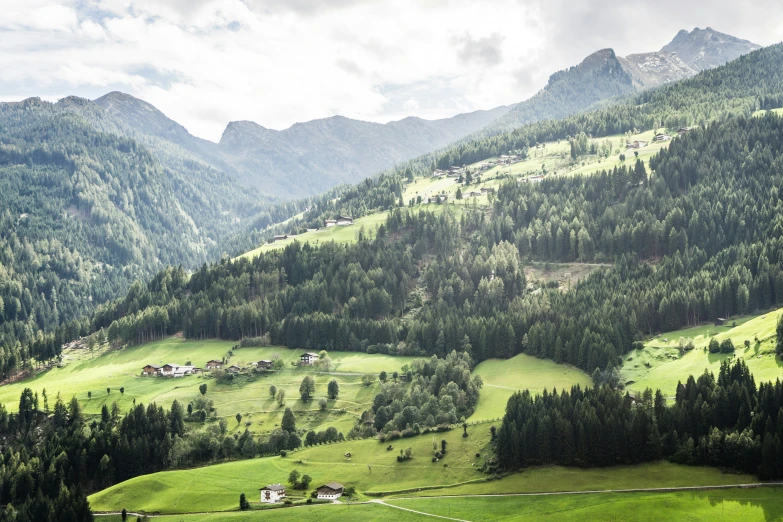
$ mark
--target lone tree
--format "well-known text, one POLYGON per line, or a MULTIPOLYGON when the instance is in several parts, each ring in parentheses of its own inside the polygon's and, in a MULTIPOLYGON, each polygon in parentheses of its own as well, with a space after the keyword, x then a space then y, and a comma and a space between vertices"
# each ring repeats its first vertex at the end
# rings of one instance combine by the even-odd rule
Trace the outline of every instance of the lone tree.
POLYGON ((124 507, 121 512, 121 518, 123 522, 125 522, 127 518, 127 511, 124 507))
POLYGON ((296 485, 301 475, 297 470, 292 470, 289 475, 288 480, 288 481, 292 486, 296 485))
POLYGON ((381 371, 379 375, 379 379, 380 381, 385 383, 387 380, 387 372, 385 371, 381 371))
POLYGON ((121 387, 119 390, 122 396, 123 394, 124 396, 124 387, 121 387))
POLYGON ((328 403, 326 399, 322 397, 318 400, 319 408, 321 411, 326 411, 327 407, 328 407, 328 403))
POLYGON ((277 394, 276 398, 279 405, 280 406, 282 406, 285 402, 285 396, 286 394, 284 389, 277 390, 277 394))
POLYGON ((272 399, 274 399, 277 393, 277 389, 276 386, 272 385, 269 389, 269 393, 272 399))
POLYGON ((445 455, 446 453, 447 442, 444 438, 442 441, 441 439, 441 453, 445 455))
POLYGON ((205 395, 207 391, 207 385, 208 384, 204 383, 199 386, 199 390, 201 394, 201 395, 205 395))
POLYGON ((303 380, 301 384, 299 389, 301 398, 305 401, 310 399, 316 390, 315 386, 315 382, 311 376, 306 376, 303 380))
POLYGON ((309 486, 312 481, 312 477, 310 477, 310 476, 306 474, 301 477, 300 485, 300 489, 304 490, 308 489, 309 486))
POLYGON ((242 418, 241 412, 236 414, 236 418, 238 425, 241 422, 242 418))
POLYGON ((250 507, 250 505, 246 498, 246 495, 243 493, 241 493, 240 496, 239 504, 240 510, 248 510, 250 507))
POLYGON ((111 393, 111 388, 109 387, 107 387, 107 395, 111 393))
POLYGON ((336 399, 339 394, 339 385, 337 381, 333 379, 328 383, 328 387, 327 389, 328 393, 328 397, 331 399, 336 399))
POLYGON ((290 434, 296 432, 296 424, 294 415, 291 408, 286 408, 281 423, 281 428, 290 434))
POLYGON ((90 392, 89 390, 87 394, 88 396, 88 400, 91 400, 92 394, 91 390, 90 392))

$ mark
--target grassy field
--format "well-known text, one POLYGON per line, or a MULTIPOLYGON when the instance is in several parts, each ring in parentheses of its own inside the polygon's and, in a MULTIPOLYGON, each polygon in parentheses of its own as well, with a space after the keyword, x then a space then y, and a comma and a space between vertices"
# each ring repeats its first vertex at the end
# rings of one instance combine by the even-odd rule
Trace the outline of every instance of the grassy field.
POLYGON ((94 510, 111 511, 125 507, 129 510, 166 513, 227 510, 236 507, 240 493, 245 492, 251 501, 257 501, 258 488, 270 483, 285 483, 291 470, 295 469, 313 478, 313 487, 332 481, 355 486, 359 493, 415 488, 424 486, 447 485, 485 478, 476 468, 487 453, 489 438, 489 426, 485 424, 468 427, 469 437, 463 439, 461 428, 444 433, 430 434, 392 442, 394 449, 389 451, 386 444, 370 439, 307 448, 290 454, 286 457, 268 457, 224 463, 201 468, 163 472, 137 477, 92 495, 90 501, 94 510), (433 441, 440 445, 441 438, 448 441, 448 451, 445 457, 436 463, 431 462, 433 441), (413 460, 401 463, 396 461, 399 449, 412 448, 413 460), (352 453, 350 458, 343 456, 348 452, 352 453), (483 455, 477 459, 476 453, 483 455))
POLYGON ((783 515, 783 499, 778 488, 759 488, 665 493, 636 493, 596 494, 517 497, 435 499, 411 499, 390 501, 391 504, 436 515, 471 521, 581 521, 586 520, 665 521, 679 520, 698 521, 780 520, 783 515))
POLYGON ((459 430, 437 435, 437 440, 444 438, 448 441, 449 454, 438 463, 431 463, 429 457, 432 452, 432 436, 425 435, 402 441, 395 441, 395 451, 386 451, 386 445, 372 440, 352 441, 302 450, 284 458, 272 457, 227 463, 191 470, 166 472, 135 478, 93 495, 88 499, 96 511, 127 510, 166 513, 229 510, 235 509, 240 493, 245 492, 251 502, 255 502, 258 488, 270 482, 284 482, 291 468, 313 476, 314 487, 324 482, 335 480, 347 485, 356 485, 360 499, 363 491, 388 492, 419 487, 443 486, 473 480, 468 484, 414 492, 390 493, 387 498, 429 497, 448 495, 528 493, 573 491, 597 491, 615 489, 676 487, 698 485, 731 485, 757 482, 755 478, 747 475, 724 474, 714 468, 681 466, 665 462, 597 469, 564 468, 556 466, 532 469, 500 479, 489 481, 470 464, 476 463, 475 452, 485 452, 488 436, 486 424, 468 428, 469 437, 463 440, 459 430), (401 464, 395 461, 396 447, 413 447, 414 460, 401 464), (343 456, 346 451, 353 452, 350 460, 343 456), (443 462, 450 463, 448 469, 442 466, 443 462), (372 464, 372 473, 368 470, 367 463, 372 464))
POLYGON ((482 377, 485 386, 481 391, 476 411, 470 419, 472 421, 502 418, 509 398, 515 391, 528 389, 533 393, 541 393, 545 388, 551 391, 555 388, 559 390, 568 389, 575 384, 586 386, 591 385, 591 379, 579 369, 521 354, 509 360, 492 359, 481 362, 473 371, 482 377))
POLYGON ((783 376, 783 363, 775 358, 775 327, 783 309, 728 321, 728 326, 706 325, 667 333, 646 342, 643 350, 630 352, 624 357, 620 380, 631 390, 640 391, 646 388, 660 389, 668 396, 673 396, 678 381, 684 382, 689 375, 699 376, 706 369, 716 373, 722 361, 734 357, 743 358, 758 382, 774 380, 783 376), (720 341, 730 337, 735 346, 735 354, 710 354, 704 350, 712 337, 720 341), (680 338, 693 340, 695 349, 680 356, 678 345, 680 338), (745 339, 751 342, 749 348, 744 345, 745 339))
MULTIPOLYGON (((159 516, 152 519, 157 522, 239 522, 252 521, 299 522, 303 520, 318 522, 363 522, 392 519, 396 522, 419 521, 425 519, 432 520, 432 517, 415 514, 386 505, 378 504, 366 504, 338 505, 326 504, 301 507, 276 509, 272 511, 266 510, 200 514, 159 516)), ((117 515, 95 517, 100 522, 121 522, 121 517, 117 515)), ((136 518, 128 516, 128 520, 132 522, 136 518)))
POLYGON ((169 338, 161 341, 91 356, 83 351, 77 355, 62 368, 54 368, 31 379, 0 387, 0 401, 12 411, 16 411, 20 394, 26 386, 41 394, 45 387, 52 407, 58 391, 67 401, 73 395, 79 399, 86 413, 97 414, 103 405, 117 401, 123 410, 132 406, 134 400, 144 403, 155 402, 168 408, 175 398, 185 405, 197 396, 199 385, 206 382, 208 386, 207 397, 213 400, 219 416, 227 418, 230 430, 247 428, 256 433, 267 433, 280 423, 284 409, 271 399, 268 391, 271 384, 286 391, 285 405, 295 410, 298 428, 321 429, 332 426, 345 433, 352 427, 358 415, 370 405, 379 388, 379 383, 369 387, 362 386, 360 374, 398 371, 414 358, 350 352, 329 352, 333 362, 333 375, 317 374, 312 369, 294 369, 290 364, 304 351, 277 347, 236 349, 229 362, 245 368, 252 361, 279 357, 286 362, 286 369, 280 372, 271 372, 257 376, 240 374, 230 384, 220 384, 206 376, 187 376, 179 379, 139 376, 144 364, 184 363, 188 361, 202 367, 209 359, 224 357, 235 343, 224 341, 197 341, 169 338), (327 382, 336 378, 341 388, 337 400, 329 400, 328 410, 324 413, 318 410, 317 398, 326 395, 327 382), (302 379, 308 374, 314 376, 316 383, 316 400, 302 402, 297 391, 302 379), (243 414, 242 424, 236 424, 235 413, 243 414), (107 394, 106 387, 112 388, 111 394, 107 394), (119 387, 124 387, 124 394, 120 394, 119 387))
POLYGON ((624 489, 642 489, 649 488, 728 485, 754 483, 758 481, 756 477, 742 474, 726 474, 715 468, 682 466, 665 461, 606 468, 571 468, 556 466, 533 468, 496 480, 464 485, 443 489, 402 494, 396 497, 423 497, 444 495, 501 494, 576 491, 594 491, 624 489))

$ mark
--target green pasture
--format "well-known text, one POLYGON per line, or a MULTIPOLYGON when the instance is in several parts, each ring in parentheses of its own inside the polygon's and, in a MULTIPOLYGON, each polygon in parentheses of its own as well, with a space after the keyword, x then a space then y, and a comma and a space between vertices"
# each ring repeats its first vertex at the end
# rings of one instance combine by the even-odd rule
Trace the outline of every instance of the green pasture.
MULTIPOLYGON (((360 504, 322 504, 270 510, 258 510, 192 514, 188 515, 180 515, 156 516, 153 520, 159 522, 227 522, 264 521, 273 520, 277 522, 299 522, 303 520, 318 522, 363 522, 392 519, 396 522, 418 521, 432 518, 412 513, 387 505, 371 503, 360 504)), ((96 517, 97 522, 120 522, 122 518, 118 515, 96 517)), ((137 518, 129 516, 128 521, 133 521, 137 518)))
POLYGON ((620 373, 622 382, 632 391, 641 391, 646 388, 659 389, 667 396, 674 396, 678 381, 685 382, 689 375, 699 376, 706 370, 717 373, 721 362, 735 357, 744 359, 757 381, 772 381, 783 376, 783 363, 775 357, 776 325, 783 309, 756 315, 729 320, 726 326, 704 325, 663 334, 646 342, 644 350, 634 350, 625 355, 620 373), (710 353, 704 350, 713 336, 719 341, 730 338, 735 346, 735 354, 710 353), (680 355, 678 347, 680 338, 693 340, 695 348, 680 355), (750 341, 750 347, 744 345, 745 340, 750 341))
POLYGON ((323 430, 330 425, 347 434, 357 418, 371 403, 379 388, 379 382, 366 388, 361 382, 361 374, 399 371, 403 365, 411 362, 414 358, 350 352, 329 352, 334 365, 330 374, 317 373, 312 367, 294 368, 290 363, 298 360, 303 350, 294 350, 281 347, 241 348, 235 350, 228 363, 249 369, 250 362, 279 357, 286 363, 284 371, 254 374, 248 370, 228 383, 220 384, 208 375, 195 375, 178 378, 139 376, 145 364, 191 363, 202 368, 209 359, 222 359, 236 343, 224 341, 198 341, 169 338, 165 340, 128 348, 90 355, 85 351, 74 353, 62 368, 53 368, 30 379, 0 387, 0 402, 11 411, 16 411, 22 389, 29 387, 41 396, 45 388, 52 408, 58 392, 66 401, 76 395, 86 414, 98 414, 104 404, 109 406, 116 401, 123 411, 131 407, 134 401, 144 403, 155 402, 168 408, 175 398, 185 405, 199 395, 199 384, 206 383, 208 388, 206 397, 213 400, 218 416, 227 418, 230 429, 237 430, 247 428, 256 433, 266 433, 278 426, 284 410, 269 396, 270 385, 286 391, 285 405, 295 410, 298 428, 323 430), (319 411, 318 398, 326 396, 327 383, 333 379, 339 381, 340 393, 336 400, 329 400, 327 411, 319 411), (316 397, 304 403, 300 398, 299 386, 305 375, 312 375, 316 383, 316 397), (236 413, 243 415, 241 423, 236 422, 236 413))
POLYGON ((556 363, 550 360, 539 359, 525 354, 520 354, 508 360, 492 359, 484 361, 476 366, 474 373, 480 375, 484 383, 475 412, 470 421, 488 420, 502 418, 509 398, 514 392, 528 389, 534 394, 543 392, 545 388, 550 391, 556 388, 560 390, 569 389, 577 383, 584 387, 592 385, 590 377, 578 369, 556 363))
POLYGON ((780 520, 783 516, 783 497, 777 488, 763 488, 745 489, 733 488, 724 490, 692 491, 657 493, 611 493, 513 497, 495 497, 413 499, 389 501, 394 505, 439 516, 472 521, 573 521, 596 520, 648 521, 671 521, 675 520, 704 521, 722 520, 729 521, 780 520))
POLYGON ((677 465, 666 461, 659 461, 634 465, 615 466, 606 468, 585 468, 554 466, 530 468, 500 479, 440 489, 401 494, 396 497, 423 497, 445 495, 500 494, 576 491, 602 491, 624 489, 669 488, 674 487, 731 485, 755 483, 759 480, 754 476, 742 474, 724 473, 715 468, 677 465))
POLYGON ((388 443, 381 443, 374 439, 368 439, 311 447, 290 453, 287 457, 268 457, 222 463, 200 468, 163 472, 137 477, 92 495, 89 500, 94 510, 101 511, 128 510, 167 513, 228 510, 236 507, 240 493, 245 492, 251 502, 259 502, 256 494, 259 488, 271 483, 285 483, 291 470, 295 469, 313 478, 313 488, 332 481, 355 486, 360 496, 367 492, 382 492, 428 486, 448 485, 473 480, 482 480, 487 476, 476 469, 488 454, 489 424, 468 426, 468 437, 463 437, 461 429, 392 441, 393 449, 387 450, 388 443), (438 462, 432 463, 433 442, 439 446, 442 438, 448 443, 446 456, 438 462), (400 450, 408 447, 412 449, 413 459, 399 464, 396 459, 400 450))

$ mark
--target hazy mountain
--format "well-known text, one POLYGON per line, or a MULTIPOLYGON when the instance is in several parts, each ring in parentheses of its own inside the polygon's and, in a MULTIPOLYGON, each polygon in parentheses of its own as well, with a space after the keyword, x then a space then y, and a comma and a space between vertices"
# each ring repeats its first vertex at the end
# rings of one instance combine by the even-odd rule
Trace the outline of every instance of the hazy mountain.
POLYGON ((259 188, 266 193, 284 196, 316 194, 342 183, 354 183, 374 173, 390 168, 396 164, 444 146, 485 126, 506 112, 509 107, 501 107, 488 111, 479 111, 439 120, 428 120, 412 117, 385 124, 366 122, 338 116, 296 124, 283 131, 270 130, 252 122, 242 121, 229 123, 218 145, 224 156, 235 168, 245 183, 259 188))
POLYGON ((603 49, 590 55, 579 64, 568 69, 557 72, 551 75, 547 84, 544 88, 529 99, 513 106, 508 112, 487 128, 491 132, 506 130, 544 119, 561 118, 582 110, 604 100, 635 91, 632 78, 619 61, 612 49, 603 49))
POLYGON ((675 53, 685 63, 697 71, 703 70, 719 66, 751 51, 762 47, 749 41, 741 39, 719 32, 708 27, 704 30, 696 28, 690 33, 682 29, 672 41, 661 49, 661 53, 675 53))
POLYGON ((704 30, 697 28, 690 32, 682 29, 670 43, 657 52, 634 54, 619 59, 625 70, 633 77, 635 85, 642 88, 649 88, 690 77, 703 70, 719 66, 761 47, 753 43, 714 30, 708 27, 704 30))

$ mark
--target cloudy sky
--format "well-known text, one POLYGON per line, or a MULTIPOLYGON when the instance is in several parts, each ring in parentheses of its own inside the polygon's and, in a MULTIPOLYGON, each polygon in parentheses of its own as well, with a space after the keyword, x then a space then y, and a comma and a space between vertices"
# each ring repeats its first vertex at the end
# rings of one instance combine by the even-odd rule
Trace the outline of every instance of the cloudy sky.
POLYGON ((36 95, 52 101, 71 94, 93 98, 117 89, 147 100, 196 135, 217 141, 229 120, 252 120, 268 128, 283 129, 294 123, 339 114, 354 118, 384 122, 412 115, 435 118, 522 101, 542 87, 551 72, 574 64, 594 50, 611 46, 621 55, 660 49, 682 28, 709 27, 766 45, 783 40, 783 8, 779 0, 698 1, 660 0, 653 2, 590 0, 86 0, 80 1, 0 0, 0 101, 11 101, 36 95))

